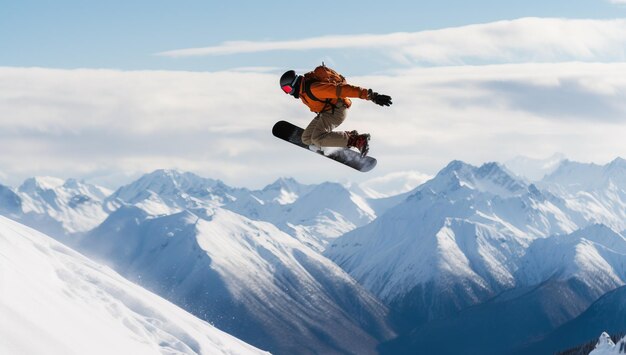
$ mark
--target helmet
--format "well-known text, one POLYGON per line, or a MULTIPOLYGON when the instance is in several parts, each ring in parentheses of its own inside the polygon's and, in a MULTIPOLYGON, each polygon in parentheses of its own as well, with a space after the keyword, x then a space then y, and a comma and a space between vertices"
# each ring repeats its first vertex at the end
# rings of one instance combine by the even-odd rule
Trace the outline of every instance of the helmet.
POLYGON ((281 88, 285 93, 294 95, 293 94, 298 76, 294 70, 289 70, 282 75, 280 79, 280 84, 281 88))

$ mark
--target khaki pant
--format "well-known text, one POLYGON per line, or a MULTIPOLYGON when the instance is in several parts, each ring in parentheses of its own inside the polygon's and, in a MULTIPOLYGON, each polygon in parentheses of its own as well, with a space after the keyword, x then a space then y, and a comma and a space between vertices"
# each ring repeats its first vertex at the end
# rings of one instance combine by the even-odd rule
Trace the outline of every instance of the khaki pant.
POLYGON ((309 145, 313 144, 319 147, 347 147, 348 139, 348 134, 345 132, 333 132, 334 129, 345 121, 347 114, 347 109, 342 102, 338 102, 337 107, 333 110, 320 113, 311 121, 304 131, 301 138, 303 143, 309 145))

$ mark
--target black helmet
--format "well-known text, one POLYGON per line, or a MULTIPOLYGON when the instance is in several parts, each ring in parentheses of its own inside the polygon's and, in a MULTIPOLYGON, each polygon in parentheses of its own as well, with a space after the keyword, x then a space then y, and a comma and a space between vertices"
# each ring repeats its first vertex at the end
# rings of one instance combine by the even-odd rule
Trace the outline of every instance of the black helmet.
POLYGON ((282 75, 280 79, 280 84, 281 88, 285 93, 293 95, 295 87, 296 82, 298 77, 296 74, 297 73, 293 70, 289 70, 282 75))

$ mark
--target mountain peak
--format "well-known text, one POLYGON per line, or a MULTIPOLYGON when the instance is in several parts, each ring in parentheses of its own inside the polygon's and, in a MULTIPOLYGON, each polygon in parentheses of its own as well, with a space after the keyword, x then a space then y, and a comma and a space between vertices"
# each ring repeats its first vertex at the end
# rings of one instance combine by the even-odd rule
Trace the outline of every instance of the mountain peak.
POLYGON ((290 190, 295 187, 300 186, 300 185, 294 178, 288 177, 281 177, 271 184, 267 185, 262 191, 279 190, 284 188, 290 190))
POLYGON ((235 199, 236 191, 220 181, 201 177, 193 173, 164 169, 160 169, 144 175, 137 180, 120 188, 106 199, 108 204, 114 208, 122 203, 138 206, 155 215, 160 215, 179 212, 183 209, 192 208, 202 208, 218 204, 235 199))
POLYGON ((304 192, 308 191, 308 186, 300 184, 298 181, 290 177, 281 177, 271 184, 268 185, 260 191, 255 192, 255 196, 265 201, 273 201, 282 205, 294 203, 304 192))
POLYGON ((160 169, 144 175, 134 182, 121 188, 118 192, 126 190, 151 191, 159 195, 166 194, 176 194, 190 190, 196 191, 209 189, 214 187, 224 185, 220 181, 211 179, 203 178, 191 172, 181 172, 177 170, 165 169, 160 169))
POLYGON ((455 190, 462 187, 481 192, 488 192, 497 195, 505 196, 516 195, 528 190, 526 184, 516 178, 501 165, 495 162, 486 163, 478 167, 473 166, 458 160, 454 160, 441 170, 433 180, 425 185, 430 187, 439 192, 455 190))
POLYGON ((598 165, 594 163, 580 163, 567 160, 563 161, 559 167, 551 174, 546 176, 541 182, 545 186, 553 185, 560 187, 573 194, 581 191, 591 191, 604 188, 611 185, 617 186, 621 188, 626 188, 626 160, 619 157, 605 165, 598 165))
POLYGON ((463 170, 471 169, 475 169, 475 167, 474 166, 459 160, 453 160, 444 168, 436 175, 447 175, 454 172, 459 172, 463 170))
POLYGON ((178 170, 170 169, 159 169, 144 175, 140 180, 145 178, 145 179, 155 183, 171 183, 175 185, 179 185, 186 180, 206 180, 195 174, 190 172, 182 172, 178 170))
POLYGON ((616 349, 615 343, 611 339, 610 335, 605 332, 603 332, 599 338, 594 350, 589 355, 600 355, 619 354, 621 351, 621 349, 616 349))
POLYGON ((612 174, 626 174, 626 160, 620 157, 618 157, 609 163, 606 167, 606 172, 612 174))
POLYGON ((53 190, 61 186, 65 183, 62 179, 46 176, 41 176, 39 177, 34 177, 26 179, 19 188, 19 191, 24 192, 31 192, 39 190, 53 190))

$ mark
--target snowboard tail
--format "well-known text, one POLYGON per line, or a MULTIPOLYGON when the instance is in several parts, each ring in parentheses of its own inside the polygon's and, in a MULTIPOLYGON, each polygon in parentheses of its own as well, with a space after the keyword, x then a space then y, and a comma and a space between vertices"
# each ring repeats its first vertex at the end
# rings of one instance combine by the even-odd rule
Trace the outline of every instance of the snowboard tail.
POLYGON ((326 148, 327 150, 318 149, 317 151, 310 150, 308 145, 303 143, 301 139, 302 134, 305 130, 286 121, 278 121, 273 127, 272 132, 274 136, 298 146, 307 150, 331 159, 362 172, 367 172, 371 170, 376 166, 377 162, 375 158, 368 156, 363 156, 357 151, 347 148, 326 148))

